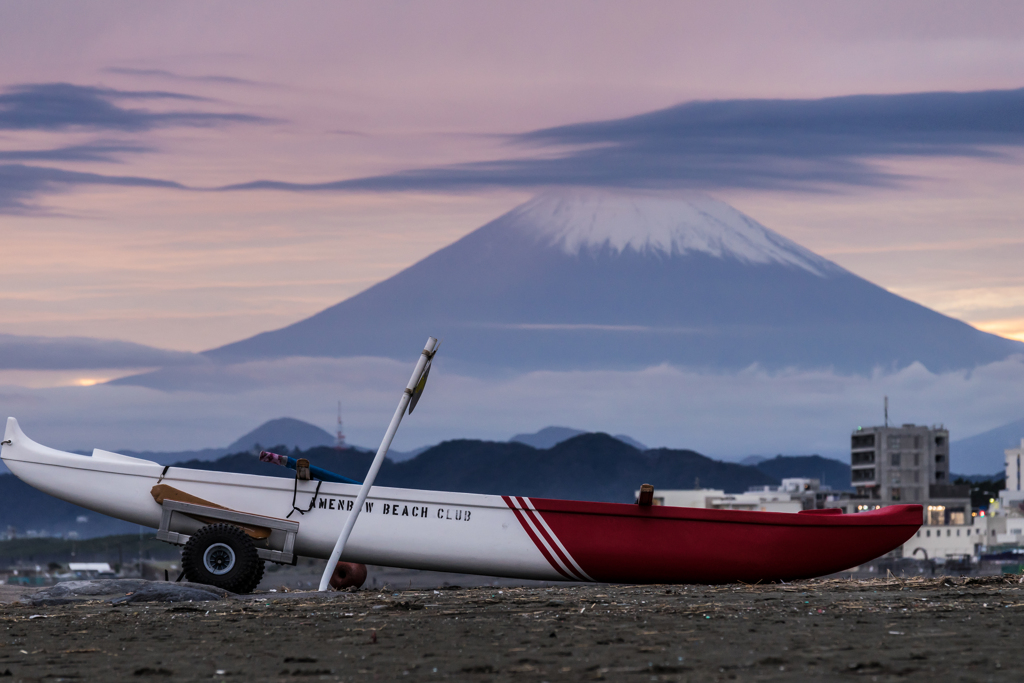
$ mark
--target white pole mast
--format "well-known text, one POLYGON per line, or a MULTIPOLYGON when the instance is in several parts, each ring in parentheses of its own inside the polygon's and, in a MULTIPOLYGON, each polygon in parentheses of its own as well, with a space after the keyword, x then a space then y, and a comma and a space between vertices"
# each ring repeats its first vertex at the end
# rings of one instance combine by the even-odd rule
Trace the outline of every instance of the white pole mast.
POLYGON ((436 351, 438 343, 435 338, 429 337, 384 437, 377 452, 355 501, 352 514, 349 515, 339 536, 320 582, 319 591, 326 591, 329 587, 330 579, 342 553, 375 479, 407 408, 416 390, 422 391, 421 381, 431 359, 436 351))

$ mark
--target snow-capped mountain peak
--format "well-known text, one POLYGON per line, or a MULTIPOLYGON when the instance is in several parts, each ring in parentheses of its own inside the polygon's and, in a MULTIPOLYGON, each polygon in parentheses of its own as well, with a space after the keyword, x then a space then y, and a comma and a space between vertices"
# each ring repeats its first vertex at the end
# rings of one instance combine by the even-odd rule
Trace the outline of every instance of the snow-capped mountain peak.
POLYGON ((769 229, 725 203, 699 193, 684 194, 646 191, 622 191, 569 189, 546 192, 498 219, 506 228, 530 235, 546 246, 555 246, 571 256, 586 250, 609 248, 620 253, 625 250, 672 255, 700 252, 720 258, 729 257, 748 264, 781 264, 801 268, 820 276, 842 270, 838 266, 769 229))

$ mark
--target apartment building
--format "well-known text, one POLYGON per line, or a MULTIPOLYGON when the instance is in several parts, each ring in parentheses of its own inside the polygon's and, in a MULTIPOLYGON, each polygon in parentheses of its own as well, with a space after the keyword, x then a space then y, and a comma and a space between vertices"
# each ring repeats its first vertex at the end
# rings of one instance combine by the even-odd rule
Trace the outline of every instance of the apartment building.
POLYGON ((914 503, 923 505, 925 509, 924 522, 928 526, 971 525, 970 486, 957 486, 950 483, 949 456, 949 433, 945 428, 904 424, 900 426, 858 427, 851 435, 851 483, 857 492, 850 506, 855 510, 864 510, 893 504, 914 503))

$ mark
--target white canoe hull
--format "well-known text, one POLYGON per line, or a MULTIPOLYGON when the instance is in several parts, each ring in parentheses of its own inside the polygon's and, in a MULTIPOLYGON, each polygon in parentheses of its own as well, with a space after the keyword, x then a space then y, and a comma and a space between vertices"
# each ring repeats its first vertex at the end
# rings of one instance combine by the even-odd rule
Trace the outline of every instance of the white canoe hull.
MULTIPOLYGON (((344 552, 344 561, 387 566, 547 580, 566 580, 539 549, 503 496, 373 487, 344 552)), ((99 513, 155 529, 160 525, 162 509, 150 492, 158 482, 233 510, 283 519, 292 511, 294 479, 177 468, 165 468, 157 463, 95 449, 91 457, 55 450, 36 443, 23 434, 15 418, 8 418, 4 440, 9 440, 0 453, 7 466, 22 481, 50 495, 99 513)), ((359 490, 358 485, 322 482, 314 508, 305 514, 293 513, 290 519, 300 522, 295 544, 296 555, 325 559, 330 556, 340 530, 359 490)), ((319 481, 299 481, 296 507, 308 508, 319 481)), ((586 576, 572 576, 576 580, 586 580, 586 576)))
MULTIPOLYGON (((920 528, 924 514, 920 505, 898 505, 847 516, 836 510, 809 510, 799 514, 632 505, 373 487, 344 551, 343 560, 368 564, 535 579, 643 583, 711 583, 789 580, 825 575, 859 565, 900 546, 920 528)), ((159 483, 233 511, 282 519, 291 513, 294 479, 162 467, 155 463, 97 450, 89 457, 49 449, 29 440, 9 417, 1 456, 15 475, 40 490, 91 510, 153 528, 160 525, 162 509, 150 491, 159 483)), ((290 519, 299 523, 293 552, 307 557, 328 558, 359 491, 359 485, 299 481, 296 505, 306 510, 320 485, 315 507, 305 514, 293 513, 290 519)))

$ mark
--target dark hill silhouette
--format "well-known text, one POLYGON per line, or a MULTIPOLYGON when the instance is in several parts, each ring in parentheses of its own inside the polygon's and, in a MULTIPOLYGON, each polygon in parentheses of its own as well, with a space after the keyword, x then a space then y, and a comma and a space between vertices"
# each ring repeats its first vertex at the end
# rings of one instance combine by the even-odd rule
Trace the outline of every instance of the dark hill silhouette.
POLYGON ((800 477, 815 478, 821 480, 821 484, 830 486, 835 490, 851 490, 850 466, 843 462, 817 455, 803 456, 779 456, 761 461, 755 465, 757 469, 778 480, 786 478, 800 477))
POLYGON ((238 439, 227 447, 227 453, 234 453, 250 449, 263 443, 286 444, 293 448, 305 449, 334 444, 337 437, 322 429, 305 421, 287 417, 283 417, 268 421, 238 439))
MULTIPOLYGON (((729 492, 742 492, 751 486, 776 485, 780 480, 753 467, 717 461, 690 450, 656 449, 641 451, 604 433, 587 433, 565 440, 549 449, 536 449, 523 443, 456 440, 441 443, 402 463, 384 462, 376 481, 379 485, 405 488, 617 502, 631 502, 635 490, 644 482, 662 489, 693 488, 697 479, 702 487, 723 489, 729 492)), ((313 464, 361 481, 372 460, 372 454, 320 448, 301 453, 313 464)), ((294 476, 290 470, 260 462, 250 454, 237 454, 212 462, 180 463, 185 467, 289 477, 294 476)))
POLYGON ((95 513, 70 503, 56 499, 29 486, 12 474, 0 474, 0 531, 5 531, 9 526, 14 527, 20 535, 30 530, 60 536, 73 532, 83 538, 137 532, 138 525, 95 513), (85 517, 87 521, 79 522, 79 517, 85 517))

